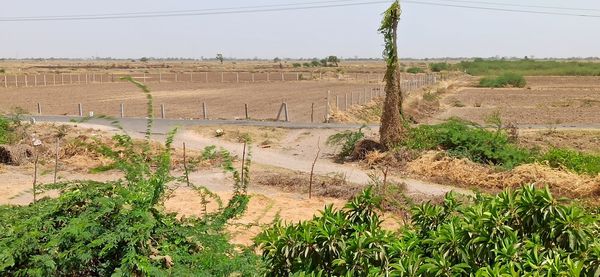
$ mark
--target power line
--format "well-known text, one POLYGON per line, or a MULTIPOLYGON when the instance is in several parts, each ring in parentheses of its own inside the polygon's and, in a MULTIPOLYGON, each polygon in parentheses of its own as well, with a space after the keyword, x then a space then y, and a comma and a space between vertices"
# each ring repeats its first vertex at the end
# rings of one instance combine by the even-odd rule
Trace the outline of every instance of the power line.
MULTIPOLYGON (((370 1, 353 3, 352 0, 332 0, 328 1, 301 3, 296 3, 256 6, 250 6, 231 8, 218 8, 199 10, 172 11, 158 12, 121 13, 113 14, 79 15, 40 16, 38 17, 0 17, 0 22, 20 22, 43 21, 69 21, 92 20, 123 19, 152 18, 171 17, 194 16, 219 15, 230 14, 242 14, 285 11, 302 10, 357 6, 389 3, 392 1, 370 1), (323 6, 322 3, 330 3, 323 6), (342 2, 351 2, 349 3, 340 3, 342 2)), ((471 9, 534 14, 567 16, 596 18, 600 18, 600 15, 590 14, 582 14, 519 9, 501 8, 453 4, 412 0, 403 0, 402 3, 471 9)), ((464 2, 476 2, 478 1, 458 0, 447 0, 445 1, 464 2)), ((477 2, 481 4, 489 4, 500 5, 500 3, 494 2, 477 2)), ((546 8, 560 8, 558 7, 543 7, 546 8)))
POLYGON ((421 5, 437 6, 450 7, 461 8, 482 10, 499 11, 506 12, 525 13, 532 14, 549 15, 570 16, 577 17, 600 18, 600 15, 590 14, 561 13, 561 12, 538 11, 534 10, 525 10, 502 8, 497 8, 476 6, 472 6, 452 4, 448 4, 432 2, 417 1, 409 0, 403 0, 404 3, 416 4, 421 5))
POLYGON ((283 8, 250 9, 242 9, 227 11, 218 11, 223 9, 227 10, 228 8, 218 9, 217 11, 197 12, 181 11, 183 12, 163 13, 159 12, 146 14, 140 14, 122 15, 116 14, 100 15, 78 16, 56 16, 34 17, 22 17, 16 18, 4 17, 0 18, 0 22, 13 22, 36 21, 63 21, 86 20, 124 19, 147 18, 172 17, 189 16, 219 15, 228 14, 240 14, 266 12, 284 11, 303 10, 327 8, 357 6, 390 3, 390 0, 386 1, 377 1, 353 3, 310 6, 293 7, 283 8))
POLYGON ((45 16, 38 16, 16 17, 4 17, 0 18, 1 19, 12 19, 16 20, 21 19, 37 19, 60 18, 69 18, 73 17, 77 18, 82 17, 94 17, 113 16, 136 15, 150 15, 173 14, 183 14, 197 12, 204 12, 215 11, 232 10, 255 9, 281 7, 300 6, 318 4, 334 3, 347 2, 355 2, 358 0, 332 0, 330 1, 307 2, 299 3, 275 4, 269 5, 247 6, 228 7, 184 10, 158 11, 137 12, 117 13, 95 14, 79 14, 67 15, 45 16))
POLYGON ((600 12, 600 9, 586 8, 561 7, 557 6, 552 6, 532 5, 528 5, 508 3, 500 2, 480 1, 458 0, 438 0, 436 1, 445 2, 467 3, 474 4, 487 5, 506 6, 517 7, 532 8, 553 9, 560 10, 583 11, 587 11, 600 12))

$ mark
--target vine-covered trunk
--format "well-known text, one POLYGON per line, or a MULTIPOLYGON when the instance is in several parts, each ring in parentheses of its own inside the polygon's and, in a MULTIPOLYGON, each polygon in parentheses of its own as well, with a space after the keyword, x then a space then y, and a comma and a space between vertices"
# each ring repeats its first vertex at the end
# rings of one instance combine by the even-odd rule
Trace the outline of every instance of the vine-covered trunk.
POLYGON ((403 135, 403 115, 402 111, 403 97, 400 84, 399 67, 397 48, 397 27, 401 12, 399 4, 396 0, 386 12, 379 31, 384 35, 385 41, 385 49, 384 54, 387 63, 387 67, 385 77, 385 97, 380 129, 380 141, 386 148, 390 148, 400 143, 403 135))

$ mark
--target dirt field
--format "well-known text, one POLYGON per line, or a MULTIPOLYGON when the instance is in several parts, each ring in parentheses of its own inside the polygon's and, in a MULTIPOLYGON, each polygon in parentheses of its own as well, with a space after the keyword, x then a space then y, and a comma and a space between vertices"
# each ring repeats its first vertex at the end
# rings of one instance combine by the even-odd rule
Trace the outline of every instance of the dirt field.
MULTIPOLYGON (((320 122, 324 119, 327 91, 331 91, 331 100, 334 104, 336 94, 343 98, 348 93, 358 93, 378 86, 357 84, 342 82, 299 81, 301 82, 240 84, 214 83, 205 84, 199 83, 166 83, 150 85, 154 98, 155 116, 160 117, 160 105, 165 104, 166 118, 200 118, 202 114, 202 102, 206 102, 209 119, 227 119, 244 118, 244 104, 248 104, 249 117, 255 119, 274 119, 283 101, 288 103, 290 120, 297 122, 310 122, 311 104, 314 103, 314 122, 320 122)), ((75 86, 64 86, 37 88, 16 88, 3 89, 0 101, 0 111, 8 112, 15 107, 20 107, 31 113, 37 113, 37 102, 41 103, 43 114, 59 114, 78 115, 78 103, 82 103, 85 116, 91 111, 96 115, 120 116, 120 103, 125 103, 125 116, 130 117, 145 117, 145 95, 131 84, 122 84, 102 84, 75 86)))
POLYGON ((493 89, 469 88, 446 96, 441 102, 447 107, 445 111, 435 117, 439 120, 455 116, 480 123, 484 122, 485 118, 496 111, 500 112, 502 119, 506 122, 513 122, 519 124, 553 125, 560 124, 597 124, 600 120, 600 77, 538 77, 529 78, 531 89, 493 89))

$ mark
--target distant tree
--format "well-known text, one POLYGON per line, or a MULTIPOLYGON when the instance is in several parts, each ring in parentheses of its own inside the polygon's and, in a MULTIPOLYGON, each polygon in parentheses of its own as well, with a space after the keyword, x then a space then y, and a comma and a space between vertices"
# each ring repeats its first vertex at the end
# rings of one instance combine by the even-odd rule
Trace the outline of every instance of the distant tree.
POLYGON ((216 57, 216 59, 220 61, 221 64, 223 64, 224 59, 222 54, 218 53, 216 57))
POLYGON ((339 60, 337 56, 331 56, 327 57, 327 62, 334 65, 336 67, 338 66, 339 60))
POLYGON ((300 63, 294 63, 291 65, 295 68, 303 67, 302 66, 302 64, 300 63))
POLYGON ((311 67, 311 63, 306 62, 301 65, 304 67, 311 67))
POLYGON ((273 60, 274 63, 280 63, 281 61, 282 60, 278 57, 275 57, 273 60))
POLYGON ((326 67, 328 66, 328 63, 327 59, 322 59, 320 60, 321 66, 326 67))
POLYGON ((143 57, 139 60, 142 62, 148 62, 149 59, 147 57, 143 57))
POLYGON ((318 67, 322 64, 316 59, 311 61, 311 66, 316 67, 318 67))

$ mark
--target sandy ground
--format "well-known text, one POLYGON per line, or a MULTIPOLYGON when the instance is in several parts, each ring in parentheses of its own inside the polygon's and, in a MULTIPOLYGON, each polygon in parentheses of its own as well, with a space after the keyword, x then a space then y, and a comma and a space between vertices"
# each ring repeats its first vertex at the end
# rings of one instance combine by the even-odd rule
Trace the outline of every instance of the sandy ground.
MULTIPOLYGON (((296 82, 248 83, 244 84, 218 83, 159 83, 150 84, 154 98, 154 113, 159 117, 161 104, 165 105, 166 118, 199 118, 203 116, 201 103, 206 102, 208 117, 212 119, 228 119, 245 118, 244 104, 248 104, 248 116, 253 119, 275 119, 283 101, 288 103, 290 121, 299 122, 311 122, 311 111, 314 111, 314 122, 320 122, 324 120, 327 92, 331 92, 330 102, 334 105, 336 95, 344 98, 346 94, 367 91, 379 86, 339 81, 299 81, 296 82)), ((0 111, 9 111, 15 107, 19 107, 31 113, 37 113, 37 103, 41 103, 43 114, 62 115, 78 115, 78 104, 82 103, 85 116, 91 111, 96 115, 120 116, 120 104, 124 103, 126 117, 144 117, 146 109, 146 96, 131 84, 119 83, 117 84, 102 84, 71 86, 15 88, 2 89, 3 96, 0 100, 0 111)))
MULTIPOLYGON (((557 81, 549 85, 554 87, 534 87, 530 89, 493 89, 469 88, 447 95, 442 99, 442 103, 446 107, 445 111, 435 116, 435 118, 441 120, 453 117, 457 117, 481 123, 491 114, 498 111, 504 122, 512 122, 518 124, 554 125, 559 124, 595 124, 600 122, 600 87, 593 87, 587 84, 585 88, 569 87, 573 84, 557 81)), ((600 83, 600 78, 596 78, 596 82, 600 83)))

